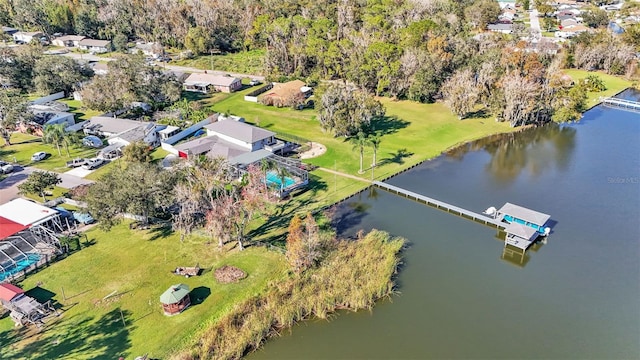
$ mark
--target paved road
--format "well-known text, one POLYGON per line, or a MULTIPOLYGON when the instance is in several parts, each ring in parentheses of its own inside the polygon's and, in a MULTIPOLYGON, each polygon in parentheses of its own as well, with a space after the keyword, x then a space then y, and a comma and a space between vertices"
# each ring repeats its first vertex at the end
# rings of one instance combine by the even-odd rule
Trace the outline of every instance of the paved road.
POLYGON ((538 15, 538 10, 534 9, 529 13, 530 15, 530 23, 532 35, 537 38, 540 38, 542 34, 540 23, 538 15))
MULTIPOLYGON (((4 180, 0 181, 0 204, 5 203, 13 199, 20 197, 17 186, 21 183, 34 171, 39 170, 39 169, 31 167, 24 167, 17 166, 13 172, 7 176, 4 180)), ((68 174, 62 173, 63 174, 58 173, 62 181, 58 186, 63 188, 70 189, 76 186, 84 184, 90 184, 94 182, 92 181, 68 174)))
MULTIPOLYGON (((260 75, 247 74, 237 73, 215 70, 204 70, 191 67, 187 67, 167 64, 163 62, 162 68, 169 70, 190 73, 204 73, 205 71, 210 74, 223 75, 229 74, 235 77, 246 78, 254 78, 259 80, 264 81, 265 77, 260 75)), ((61 54, 59 53, 51 55, 61 55, 73 58, 77 60, 96 61, 112 61, 116 58, 107 57, 103 57, 89 54, 85 54, 70 52, 61 54)))

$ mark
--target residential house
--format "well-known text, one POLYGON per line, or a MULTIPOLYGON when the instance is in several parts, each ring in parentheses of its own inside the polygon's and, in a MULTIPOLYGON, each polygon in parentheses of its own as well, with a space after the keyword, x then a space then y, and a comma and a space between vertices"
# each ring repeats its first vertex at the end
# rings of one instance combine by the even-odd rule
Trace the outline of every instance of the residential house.
POLYGON ((488 24, 487 26, 487 30, 489 31, 502 33, 506 34, 510 34, 512 32, 513 26, 512 24, 503 24, 500 23, 496 24, 488 24))
POLYGON ((91 63, 91 67, 94 72, 95 75, 104 75, 108 74, 109 70, 108 64, 104 63, 94 62, 95 63, 91 63))
POLYGON ((82 40, 85 39, 85 36, 75 35, 65 35, 67 36, 62 36, 52 40, 52 44, 56 46, 65 47, 79 47, 82 40))
POLYGON ((275 133, 264 129, 241 122, 228 119, 229 120, 221 120, 205 126, 208 136, 216 136, 221 139, 237 145, 249 151, 255 151, 263 148, 267 145, 271 145, 276 144, 275 133))
POLYGON ((238 163, 234 160, 242 156, 246 160, 249 156, 252 162, 258 161, 263 158, 268 156, 284 147, 284 143, 275 139, 276 134, 270 131, 237 121, 230 119, 216 121, 203 127, 207 130, 207 137, 197 139, 181 144, 175 146, 174 148, 178 156, 184 158, 189 158, 193 156, 206 155, 212 157, 223 157, 231 163, 238 163))
POLYGON ((589 28, 586 27, 582 25, 575 25, 566 28, 562 28, 562 30, 555 33, 555 37, 562 38, 569 38, 574 37, 583 32, 589 31, 589 28))
POLYGON ((504 8, 508 7, 515 8, 516 6, 516 1, 514 0, 497 0, 500 7, 500 8, 504 8))
POLYGON ((152 122, 145 122, 126 119, 115 118, 109 117, 97 116, 91 118, 88 122, 83 125, 83 132, 87 135, 94 135, 107 138, 108 146, 102 149, 99 156, 109 159, 121 155, 121 149, 134 142, 142 141, 153 147, 159 146, 160 140, 158 133, 159 129, 164 128, 164 125, 159 126, 152 122))
POLYGON ((86 38, 78 42, 80 49, 86 50, 92 53, 105 53, 111 51, 111 42, 108 40, 99 40, 86 38))
POLYGON ((23 32, 19 31, 12 34, 13 39, 17 43, 29 43, 33 41, 34 39, 38 41, 46 41, 46 37, 45 39, 43 32, 23 32))
POLYGON ((266 105, 272 105, 277 107, 294 106, 303 102, 312 92, 312 88, 306 86, 304 82, 299 80, 295 80, 284 83, 274 83, 273 87, 257 97, 260 102, 266 105))
POLYGON ((19 32, 18 31, 17 29, 5 26, 2 26, 2 31, 8 35, 11 36, 15 33, 19 32))
POLYGON ((193 73, 188 76, 184 82, 183 87, 185 91, 198 92, 206 94, 213 91, 217 91, 229 93, 239 90, 242 86, 241 79, 233 77, 203 73, 193 73))
POLYGON ((162 45, 158 43, 151 42, 145 43, 137 42, 134 47, 130 49, 130 52, 135 54, 140 53, 150 57, 157 58, 163 55, 164 51, 162 45))
POLYGON ((577 20, 574 18, 570 18, 561 21, 559 28, 561 30, 565 28, 569 28, 575 26, 576 26, 579 24, 577 20))

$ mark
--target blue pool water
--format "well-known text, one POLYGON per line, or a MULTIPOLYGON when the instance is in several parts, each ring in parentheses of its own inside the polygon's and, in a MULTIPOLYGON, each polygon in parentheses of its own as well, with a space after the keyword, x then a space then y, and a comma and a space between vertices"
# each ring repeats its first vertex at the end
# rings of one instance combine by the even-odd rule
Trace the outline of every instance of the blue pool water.
POLYGON ((25 258, 24 256, 20 259, 14 259, 16 262, 16 264, 11 264, 10 266, 6 267, 4 272, 0 272, 0 282, 11 276, 18 273, 27 268, 33 264, 37 263, 40 259, 40 255, 36 254, 29 253, 25 258))
MULTIPOLYGON (((266 175, 266 180, 268 185, 275 187, 279 189, 282 187, 282 183, 276 172, 272 171, 268 171, 266 175)), ((289 177, 285 177, 284 187, 285 189, 295 184, 295 180, 294 179, 289 177)))

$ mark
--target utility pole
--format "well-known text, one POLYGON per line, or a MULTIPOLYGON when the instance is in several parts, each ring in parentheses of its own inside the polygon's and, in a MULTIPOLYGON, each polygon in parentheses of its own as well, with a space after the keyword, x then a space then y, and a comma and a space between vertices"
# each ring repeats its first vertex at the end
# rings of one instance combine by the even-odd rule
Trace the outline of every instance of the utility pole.
POLYGON ((214 69, 213 68, 213 49, 210 49, 210 66, 212 73, 214 69))

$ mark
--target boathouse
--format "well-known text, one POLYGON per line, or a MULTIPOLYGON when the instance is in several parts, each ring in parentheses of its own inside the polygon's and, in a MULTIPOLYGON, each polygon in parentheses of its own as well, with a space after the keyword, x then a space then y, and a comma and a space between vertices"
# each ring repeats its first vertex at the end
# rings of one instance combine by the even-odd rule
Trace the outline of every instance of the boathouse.
POLYGON ((524 251, 540 236, 545 236, 549 234, 550 228, 546 227, 547 223, 550 218, 549 215, 542 213, 510 203, 506 203, 503 207, 498 210, 496 218, 505 223, 504 231, 506 232, 505 242, 505 246, 510 245, 524 251))
POLYGON ((189 294, 190 290, 188 286, 184 284, 177 284, 173 285, 163 293, 160 297, 160 301, 162 304, 164 314, 169 316, 173 315, 178 314, 188 307, 191 303, 189 294))

